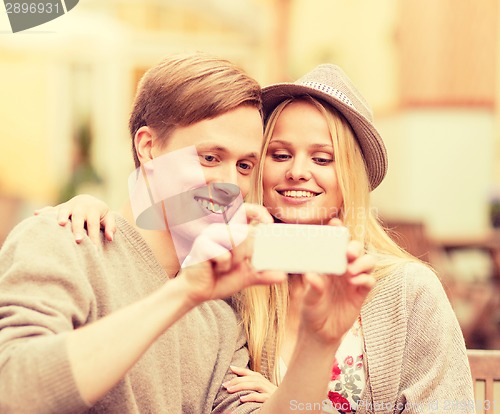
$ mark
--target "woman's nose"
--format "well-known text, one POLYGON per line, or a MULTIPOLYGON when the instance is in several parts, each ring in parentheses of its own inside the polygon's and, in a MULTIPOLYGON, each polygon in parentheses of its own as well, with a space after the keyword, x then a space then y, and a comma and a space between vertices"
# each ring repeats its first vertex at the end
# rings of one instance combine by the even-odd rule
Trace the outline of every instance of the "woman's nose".
POLYGON ((294 158, 290 165, 289 169, 287 170, 285 175, 286 179, 296 181, 304 180, 306 181, 310 179, 311 175, 310 170, 307 164, 306 160, 298 158, 294 158))

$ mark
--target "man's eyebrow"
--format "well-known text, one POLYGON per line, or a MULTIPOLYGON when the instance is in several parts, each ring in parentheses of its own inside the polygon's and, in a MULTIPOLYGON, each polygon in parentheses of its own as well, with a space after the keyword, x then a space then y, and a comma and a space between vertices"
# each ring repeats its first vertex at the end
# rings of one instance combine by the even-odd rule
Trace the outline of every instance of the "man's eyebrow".
POLYGON ((251 152, 253 153, 249 153, 243 158, 248 158, 257 160, 259 158, 257 153, 255 152, 251 152))
POLYGON ((196 147, 197 151, 201 150, 208 151, 214 151, 221 152, 225 153, 228 152, 227 148, 221 146, 217 144, 211 143, 203 143, 196 145, 196 147))
MULTIPOLYGON (((203 143, 196 146, 197 151, 210 151, 222 153, 226 154, 230 151, 227 148, 215 143, 203 143)), ((259 156, 257 152, 252 152, 243 156, 243 158, 256 159, 256 161, 259 157, 259 156)))

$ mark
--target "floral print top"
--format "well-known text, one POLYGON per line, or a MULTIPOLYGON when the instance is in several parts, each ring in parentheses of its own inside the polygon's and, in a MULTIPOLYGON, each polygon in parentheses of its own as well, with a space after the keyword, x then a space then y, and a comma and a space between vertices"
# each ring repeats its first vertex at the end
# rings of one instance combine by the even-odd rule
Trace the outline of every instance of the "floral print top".
MULTIPOLYGON (((355 414, 360 400, 366 384, 366 377, 364 368, 363 341, 361 322, 361 318, 359 316, 352 328, 347 332, 340 345, 336 353, 328 389, 328 398, 323 401, 323 413, 355 414)), ((286 366, 280 357, 280 372, 282 378, 286 371, 286 366)))
POLYGON ((361 325, 361 318, 359 317, 353 326, 343 339, 337 351, 335 360, 332 369, 331 379, 329 383, 328 400, 324 400, 323 409, 323 413, 331 413, 352 414, 356 413, 357 408, 366 384, 366 378, 363 361, 364 357, 363 352, 363 339, 361 325))

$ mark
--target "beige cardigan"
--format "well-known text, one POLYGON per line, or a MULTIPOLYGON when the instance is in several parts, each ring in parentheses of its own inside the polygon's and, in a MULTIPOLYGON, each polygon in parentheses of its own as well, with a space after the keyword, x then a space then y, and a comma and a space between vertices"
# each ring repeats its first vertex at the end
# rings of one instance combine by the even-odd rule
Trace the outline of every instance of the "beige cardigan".
POLYGON ((117 218, 118 231, 113 243, 103 242, 102 252, 97 251, 87 237, 79 247, 75 242, 69 226, 59 227, 55 218, 44 215, 25 220, 14 229, 0 251, 0 414, 102 413, 133 414, 145 413, 160 414, 250 413, 259 410, 260 404, 239 402, 239 394, 228 394, 221 384, 233 378, 228 365, 246 366, 248 362, 246 338, 231 307, 224 300, 206 302, 189 312, 158 339, 118 384, 101 400, 90 408, 81 397, 71 371, 65 344, 67 333, 106 315, 149 294, 168 281, 168 277, 141 236, 121 217, 117 218))
POLYGON ((463 337, 457 320, 442 286, 436 275, 423 264, 411 263, 400 267, 397 271, 379 281, 361 312, 365 344, 365 358, 368 377, 364 397, 358 408, 357 414, 372 413, 455 413, 475 413, 473 406, 474 399, 471 376, 463 337))
MULTIPOLYGON (((141 237, 122 219, 118 219, 119 230, 113 243, 103 243, 103 254, 97 253, 88 239, 80 246, 76 246, 70 229, 58 226, 55 218, 42 217, 28 219, 16 228, 5 243, 0 254, 0 413, 82 412, 88 408, 80 398, 72 377, 64 346, 65 332, 87 323, 150 292, 166 281, 166 276, 141 237)), ((368 380, 364 397, 357 413, 399 413, 398 404, 407 404, 404 413, 474 413, 469 409, 461 410, 451 404, 462 407, 472 398, 472 388, 463 339, 455 316, 439 281, 434 273, 422 265, 408 264, 378 282, 362 312, 368 380)), ((259 404, 239 404, 237 395, 228 395, 219 385, 231 377, 226 371, 228 364, 246 365, 248 356, 241 330, 227 304, 217 300, 203 305, 186 316, 155 344, 120 384, 89 412, 115 412, 194 413, 221 412, 248 413, 258 410, 259 404)))
MULTIPOLYGON (((395 271, 377 282, 361 312, 365 350, 365 365, 367 383, 356 414, 474 414, 472 381, 463 337, 457 320, 442 286, 435 273, 421 263, 408 262, 398 267, 395 271)), ((268 366, 268 354, 264 352, 262 366, 268 366)), ((330 404, 325 392, 325 400, 311 404, 330 404)), ((269 378, 268 372, 262 373, 269 378)))

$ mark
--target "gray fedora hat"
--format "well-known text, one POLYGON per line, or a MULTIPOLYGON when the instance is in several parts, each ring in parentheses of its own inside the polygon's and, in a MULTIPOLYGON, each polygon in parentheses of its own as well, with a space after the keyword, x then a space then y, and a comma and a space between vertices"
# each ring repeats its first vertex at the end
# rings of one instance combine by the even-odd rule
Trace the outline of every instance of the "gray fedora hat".
POLYGON ((264 114, 266 118, 280 103, 289 98, 307 95, 317 98, 331 105, 343 115, 351 126, 360 146, 364 159, 370 183, 372 189, 376 188, 382 181, 387 171, 387 153, 382 139, 373 124, 372 112, 368 104, 344 72, 338 66, 331 64, 321 64, 295 82, 291 83, 279 83, 262 88, 264 114))

